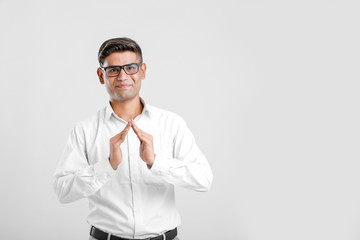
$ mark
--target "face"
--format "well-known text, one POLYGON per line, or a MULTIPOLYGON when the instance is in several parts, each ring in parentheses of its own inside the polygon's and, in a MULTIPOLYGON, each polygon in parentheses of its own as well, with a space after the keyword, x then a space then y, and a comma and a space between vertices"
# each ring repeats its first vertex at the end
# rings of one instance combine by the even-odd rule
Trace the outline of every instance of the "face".
MULTIPOLYGON (((105 72, 100 68, 97 69, 97 73, 101 84, 104 84, 107 91, 110 97, 110 101, 118 101, 118 102, 131 100, 139 96, 139 92, 141 87, 141 82, 145 77, 146 68, 146 64, 144 63, 139 67, 139 71, 135 74, 129 75, 125 73, 123 68, 120 73, 117 77, 108 77, 105 72)), ((103 67, 114 66, 121 66, 132 63, 140 63, 140 61, 135 53, 130 51, 123 52, 115 52, 106 57, 104 62, 103 67)))

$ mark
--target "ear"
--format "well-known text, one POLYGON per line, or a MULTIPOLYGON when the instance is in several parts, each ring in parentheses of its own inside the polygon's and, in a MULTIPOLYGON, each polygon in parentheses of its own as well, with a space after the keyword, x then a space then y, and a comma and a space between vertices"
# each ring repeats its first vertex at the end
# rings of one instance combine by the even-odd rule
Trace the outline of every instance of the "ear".
POLYGON ((142 80, 144 80, 146 76, 146 70, 147 68, 146 63, 142 63, 141 67, 142 75, 142 80))
POLYGON ((104 78, 102 77, 104 77, 102 69, 100 68, 101 67, 97 68, 97 73, 99 80, 101 84, 104 84, 104 78))

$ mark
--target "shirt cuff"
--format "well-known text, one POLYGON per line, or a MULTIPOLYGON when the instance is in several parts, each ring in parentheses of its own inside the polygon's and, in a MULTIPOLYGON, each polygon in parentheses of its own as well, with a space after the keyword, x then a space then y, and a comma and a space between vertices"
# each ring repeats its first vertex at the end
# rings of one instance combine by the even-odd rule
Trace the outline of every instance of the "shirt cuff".
POLYGON ((170 162, 168 158, 165 158, 161 156, 157 155, 156 156, 154 162, 150 170, 153 174, 161 176, 162 175, 168 175, 169 173, 170 166, 170 162))

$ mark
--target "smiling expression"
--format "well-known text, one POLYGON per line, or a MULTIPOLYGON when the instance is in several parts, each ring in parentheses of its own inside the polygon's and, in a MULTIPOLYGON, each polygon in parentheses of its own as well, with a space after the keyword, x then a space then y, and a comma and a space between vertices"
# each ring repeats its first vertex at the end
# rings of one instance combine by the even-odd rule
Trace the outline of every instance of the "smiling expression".
MULTIPOLYGON (((141 86, 141 82, 145 77, 146 68, 146 64, 144 63, 139 67, 139 71, 135 74, 131 75, 127 75, 122 68, 119 76, 115 77, 110 77, 106 76, 105 72, 100 68, 97 69, 97 73, 101 84, 104 84, 109 95, 111 101, 127 101, 139 96, 141 86)), ((121 66, 132 63, 141 63, 135 52, 127 51, 123 52, 115 52, 106 57, 104 61, 103 67, 114 66, 121 66)))

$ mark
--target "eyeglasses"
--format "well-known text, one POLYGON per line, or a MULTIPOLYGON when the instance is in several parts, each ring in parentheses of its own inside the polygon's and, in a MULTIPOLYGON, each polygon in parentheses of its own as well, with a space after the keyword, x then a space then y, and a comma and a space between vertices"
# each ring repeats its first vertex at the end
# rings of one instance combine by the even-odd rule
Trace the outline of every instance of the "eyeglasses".
POLYGON ((142 61, 141 63, 133 63, 120 66, 116 66, 100 67, 101 69, 105 71, 107 77, 116 77, 120 75, 121 69, 123 69, 127 75, 131 75, 135 74, 139 71, 139 67, 142 65, 142 61))

